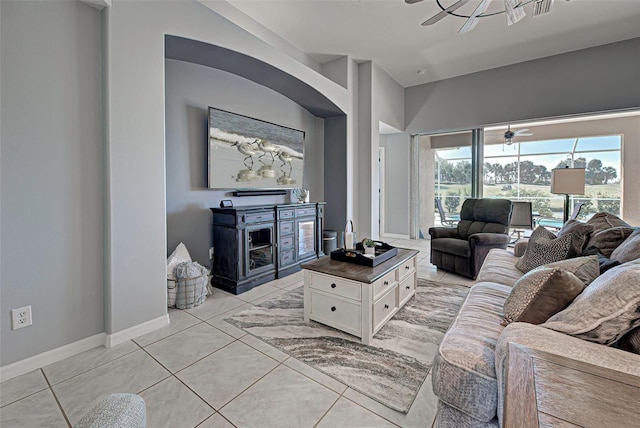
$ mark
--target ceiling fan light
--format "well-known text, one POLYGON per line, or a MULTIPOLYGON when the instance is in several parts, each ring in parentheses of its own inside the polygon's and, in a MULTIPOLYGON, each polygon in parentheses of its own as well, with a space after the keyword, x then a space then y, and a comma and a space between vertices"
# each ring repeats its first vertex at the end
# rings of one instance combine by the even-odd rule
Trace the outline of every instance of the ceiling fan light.
POLYGON ((533 4, 533 12, 532 16, 534 17, 545 14, 551 11, 551 7, 553 3, 554 0, 535 0, 533 4))
POLYGON ((509 145, 513 144, 513 138, 511 137, 505 137, 504 143, 507 145, 509 145))

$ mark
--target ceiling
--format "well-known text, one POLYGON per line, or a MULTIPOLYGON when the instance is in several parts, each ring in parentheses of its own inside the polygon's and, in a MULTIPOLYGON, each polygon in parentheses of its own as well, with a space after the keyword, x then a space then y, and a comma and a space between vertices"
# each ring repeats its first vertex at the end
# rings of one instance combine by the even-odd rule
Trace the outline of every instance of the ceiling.
MULTIPOLYGON (((449 16, 432 26, 422 27, 421 23, 441 10, 435 0, 427 0, 411 5, 401 0, 227 0, 230 5, 317 60, 322 63, 347 54, 357 61, 372 60, 404 87, 411 86, 553 55, 633 38, 640 37, 640 0, 555 0, 551 12, 532 19, 531 5, 524 6, 528 17, 514 25, 507 26, 505 14, 483 18, 471 32, 457 34, 465 19, 449 16)), ((456 13, 470 14, 478 4, 479 0, 472 0, 456 13)), ((502 1, 493 0, 487 13, 505 8, 502 1)), ((456 0, 440 0, 446 8, 456 0)))

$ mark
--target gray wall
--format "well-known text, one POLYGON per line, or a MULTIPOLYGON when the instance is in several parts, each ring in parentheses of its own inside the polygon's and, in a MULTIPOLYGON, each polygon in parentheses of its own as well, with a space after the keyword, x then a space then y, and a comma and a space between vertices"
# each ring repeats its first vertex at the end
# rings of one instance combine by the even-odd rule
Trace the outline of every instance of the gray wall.
POLYGON ((491 124, 640 107, 640 38, 629 40, 512 65, 413 87, 405 88, 405 118, 406 130, 411 133, 431 133, 455 130, 471 129, 491 124))
POLYGON ((314 155, 323 147, 322 125, 319 134, 316 128, 316 118, 306 110, 280 94, 246 79, 213 68, 180 61, 167 59, 165 63, 166 141, 167 247, 169 254, 181 241, 186 245, 193 259, 204 265, 209 265, 208 248, 212 245, 210 207, 218 207, 221 199, 232 199, 235 206, 290 202, 290 195, 263 197, 233 197, 228 190, 207 190, 207 108, 210 106, 238 113, 281 125, 305 131, 305 184, 309 187, 312 200, 321 199, 321 188, 307 179, 322 172, 323 164, 322 156, 314 155))
POLYGON ((6 365, 33 355, 104 332, 103 291, 103 270, 104 178, 102 124, 101 18, 98 10, 78 2, 19 2, 1 1, 0 5, 1 121, 1 184, 0 317, 0 365, 6 365), (11 332, 10 309, 32 305, 33 326, 11 332))

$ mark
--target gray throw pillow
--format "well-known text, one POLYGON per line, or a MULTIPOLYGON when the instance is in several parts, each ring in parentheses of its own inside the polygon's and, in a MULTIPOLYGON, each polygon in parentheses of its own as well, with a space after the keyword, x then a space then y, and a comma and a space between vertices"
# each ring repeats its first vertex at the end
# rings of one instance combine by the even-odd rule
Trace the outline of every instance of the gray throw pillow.
POLYGON ((588 286, 567 308, 548 319, 542 326, 557 331, 590 341, 609 345, 615 342, 631 330, 640 325, 640 260, 635 260, 615 267, 601 275, 588 286))
POLYGON ((602 254, 608 258, 610 258, 614 250, 620 245, 634 232, 634 228, 625 226, 618 226, 594 232, 591 236, 587 244, 587 248, 593 247, 598 249, 602 254))
POLYGON ((614 227, 622 226, 629 227, 630 225, 615 215, 607 212, 600 212, 593 215, 586 223, 594 226, 596 231, 607 229, 614 227))
POLYGON ((557 236, 560 237, 567 235, 571 235, 572 242, 569 254, 569 257, 575 257, 584 251, 591 235, 595 231, 595 226, 592 224, 583 223, 574 219, 567 221, 559 231, 557 236))
POLYGON ((525 322, 533 324, 539 324, 543 323, 552 316, 562 310, 578 296, 585 287, 584 283, 572 273, 559 267, 553 267, 541 266, 523 275, 514 285, 510 294, 507 298, 504 305, 504 314, 502 325, 505 326, 512 322, 525 322))
POLYGON ((640 259, 640 227, 636 227, 634 232, 617 247, 613 251, 610 258, 619 262, 622 264, 635 259, 640 259))
POLYGON ((599 259, 597 255, 591 255, 589 256, 577 257, 543 265, 548 268, 559 267, 572 273, 582 281, 586 285, 588 285, 600 275, 599 259))
POLYGON ((546 264, 562 260, 567 259, 571 245, 571 235, 567 235, 558 238, 551 232, 539 225, 533 232, 529 240, 524 254, 516 264, 516 267, 522 272, 526 273, 535 268, 546 264))

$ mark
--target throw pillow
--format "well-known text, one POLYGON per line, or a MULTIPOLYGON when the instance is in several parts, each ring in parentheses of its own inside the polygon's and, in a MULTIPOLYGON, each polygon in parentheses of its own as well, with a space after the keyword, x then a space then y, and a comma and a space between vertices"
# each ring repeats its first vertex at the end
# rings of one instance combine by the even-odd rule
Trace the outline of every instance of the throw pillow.
POLYGON ((578 296, 585 287, 584 283, 572 273, 559 267, 552 267, 542 266, 528 272, 515 283, 510 294, 507 298, 504 305, 504 315, 502 325, 505 326, 512 322, 525 322, 533 324, 539 324, 543 323, 552 316, 562 310, 578 296))
POLYGON ((640 260, 634 260, 611 269, 594 280, 567 308, 548 319, 542 326, 557 331, 590 341, 609 345, 615 342, 631 330, 640 325, 640 260))
POLYGON ((611 259, 623 263, 636 259, 640 259, 640 227, 636 227, 634 232, 615 249, 613 251, 611 254, 611 259))
POLYGON ((593 215, 586 223, 594 226, 596 231, 607 229, 614 227, 622 226, 629 227, 630 225, 615 215, 607 212, 600 212, 593 215))
POLYGON ((592 255, 590 256, 586 256, 563 260, 544 265, 546 267, 551 268, 555 267, 564 269, 572 273, 582 281, 585 285, 589 285, 594 280, 601 274, 599 264, 599 260, 597 255, 592 255))
POLYGON ((572 242, 569 254, 569 257, 575 257, 580 254, 585 248, 590 236, 595 231, 595 226, 592 224, 583 223, 574 219, 567 221, 559 231, 557 236, 560 237, 567 235, 571 235, 572 242))
POLYGON ((613 251, 634 232, 634 228, 625 226, 618 226, 594 232, 591 236, 587 244, 587 248, 592 247, 598 248, 599 251, 608 258, 610 258, 613 251))
POLYGON ((571 242, 571 235, 566 235, 562 237, 558 238, 551 232, 539 225, 533 232, 529 240, 524 254, 516 264, 516 267, 522 272, 526 273, 535 268, 545 264, 567 259, 570 250, 571 242))
POLYGON ((640 327, 636 327, 636 328, 632 330, 620 339, 618 343, 619 348, 628 351, 636 353, 636 354, 640 354, 640 327))

